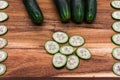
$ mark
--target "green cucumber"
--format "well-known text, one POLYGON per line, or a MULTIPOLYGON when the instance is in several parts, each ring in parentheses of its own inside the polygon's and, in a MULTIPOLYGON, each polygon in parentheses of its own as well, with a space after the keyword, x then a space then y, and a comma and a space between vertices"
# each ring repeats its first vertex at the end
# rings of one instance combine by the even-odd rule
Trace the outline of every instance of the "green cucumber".
POLYGON ((37 0, 23 0, 24 6, 25 4, 26 9, 28 12, 28 13, 32 20, 35 24, 39 24, 43 23, 44 18, 41 10, 36 1, 37 0))
POLYGON ((70 8, 68 4, 68 0, 54 0, 54 2, 58 11, 60 17, 62 22, 68 22, 69 21, 71 17, 70 8))
POLYGON ((77 23, 81 23, 83 21, 84 17, 84 0, 70 0, 71 14, 73 21, 77 23))
POLYGON ((93 22, 96 16, 97 6, 97 1, 95 0, 85 0, 85 4, 86 2, 85 7, 86 5, 85 14, 85 18, 86 22, 91 23, 93 22))

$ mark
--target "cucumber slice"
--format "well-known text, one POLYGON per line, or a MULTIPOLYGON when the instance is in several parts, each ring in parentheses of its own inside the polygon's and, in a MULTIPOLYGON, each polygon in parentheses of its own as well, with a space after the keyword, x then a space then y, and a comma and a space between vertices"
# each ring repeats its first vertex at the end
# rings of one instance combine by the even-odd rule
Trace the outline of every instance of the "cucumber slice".
POLYGON ((0 35, 5 35, 3 34, 7 33, 8 29, 7 26, 3 25, 0 25, 0 35))
POLYGON ((69 43, 70 45, 74 47, 78 47, 83 45, 85 42, 84 38, 81 36, 76 35, 71 37, 70 36, 69 43))
POLYGON ((59 47, 58 43, 57 43, 53 41, 47 41, 45 44, 45 48, 48 53, 53 54, 57 53, 58 52, 60 47, 59 47))
POLYGON ((120 47, 117 47, 112 50, 112 54, 113 58, 116 58, 114 59, 120 60, 120 47))
POLYGON ((0 0, 0 10, 4 9, 8 7, 8 2, 3 0, 0 0))
POLYGON ((76 51, 77 56, 82 59, 85 59, 86 60, 91 58, 91 54, 89 50, 87 48, 83 48, 79 47, 76 51))
POLYGON ((7 69, 5 65, 4 64, 0 64, 0 76, 4 74, 5 74, 5 73, 7 69))
POLYGON ((112 29, 116 32, 120 32, 120 22, 118 21, 116 22, 114 22, 112 26, 112 29))
POLYGON ((63 46, 60 48, 60 52, 65 55, 70 55, 74 52, 74 48, 70 46, 63 46))
POLYGON ((116 9, 120 9, 120 0, 113 0, 113 2, 112 0, 110 4, 111 6, 112 7, 116 9))
POLYGON ((0 49, 5 47, 7 44, 8 43, 6 39, 4 38, 0 38, 0 49))
POLYGON ((8 15, 6 13, 2 12, 0 12, 0 22, 2 22, 8 19, 8 15))
POLYGON ((0 50, 0 62, 2 62, 6 60, 8 56, 7 52, 6 52, 2 50, 0 50))
POLYGON ((116 20, 120 20, 120 11, 114 11, 112 14, 112 18, 116 20))
POLYGON ((120 76, 120 62, 116 62, 113 66, 112 71, 113 69, 113 73, 119 76, 120 76))
POLYGON ((59 53, 58 53, 54 55, 53 58, 52 62, 54 67, 57 68, 63 68, 65 66, 67 61, 67 57, 66 56, 59 53))
POLYGON ((117 45, 120 45, 120 34, 114 34, 112 37, 112 42, 117 45))
POLYGON ((70 70, 77 68, 80 62, 78 57, 74 55, 70 55, 72 56, 68 56, 67 65, 66 63, 66 68, 70 70))
POLYGON ((56 42, 61 43, 66 43, 68 40, 68 35, 66 33, 62 32, 57 32, 53 33, 53 38, 56 42))

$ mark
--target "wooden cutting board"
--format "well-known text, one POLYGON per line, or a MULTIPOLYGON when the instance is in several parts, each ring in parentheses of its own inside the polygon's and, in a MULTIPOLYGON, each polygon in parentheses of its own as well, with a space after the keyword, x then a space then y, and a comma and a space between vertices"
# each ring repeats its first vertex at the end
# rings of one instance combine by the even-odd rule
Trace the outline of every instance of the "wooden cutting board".
POLYGON ((7 60, 3 62, 7 67, 7 73, 1 77, 51 77, 55 76, 60 77, 118 77, 112 73, 112 65, 117 61, 112 58, 111 53, 113 48, 117 46, 111 42, 111 36, 116 33, 111 29, 112 22, 113 24, 113 21, 110 15, 115 10, 111 8, 109 4, 113 0, 97 0, 98 4, 97 17, 94 23, 92 24, 86 24, 84 23, 80 24, 76 24, 72 22, 65 24, 61 23, 59 19, 59 17, 54 4, 53 5, 53 0, 37 0, 41 8, 45 18, 44 22, 42 26, 37 26, 32 23, 28 15, 22 2, 22 0, 5 0, 9 2, 9 6, 6 10, 0 10, 8 13, 10 19, 0 24, 4 24, 8 26, 9 30, 7 34, 1 37, 8 39, 8 46, 6 46, 3 50, 7 51, 9 56, 7 60), (60 70, 56 70, 52 65, 51 60, 52 60, 52 56, 46 53, 44 49, 44 44, 47 40, 51 40, 51 36, 54 31, 64 31, 70 35, 71 36, 75 34, 83 35, 86 40, 86 42, 83 47, 89 48, 93 55, 91 59, 89 60, 81 60, 78 68, 70 71, 65 68, 60 70))

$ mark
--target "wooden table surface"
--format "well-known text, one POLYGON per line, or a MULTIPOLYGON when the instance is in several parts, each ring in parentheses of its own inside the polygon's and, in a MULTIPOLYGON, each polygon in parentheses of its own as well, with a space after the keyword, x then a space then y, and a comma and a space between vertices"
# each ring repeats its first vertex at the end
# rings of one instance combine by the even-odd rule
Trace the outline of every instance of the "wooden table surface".
POLYGON ((97 16, 95 22, 92 24, 86 24, 84 23, 80 24, 76 24, 72 22, 65 24, 61 23, 54 4, 53 5, 53 0, 37 0, 41 8, 45 18, 44 22, 42 26, 37 26, 32 23, 28 15, 22 2, 22 0, 5 0, 9 2, 9 7, 6 9, 1 11, 8 13, 9 17, 10 18, 6 21, 0 24, 4 24, 8 26, 9 30, 7 34, 1 37, 8 39, 8 46, 6 46, 3 50, 7 51, 9 56, 7 60, 2 63, 6 65, 8 70, 7 71, 5 75, 1 76, 2 77, 51 77, 55 76, 60 77, 118 77, 112 73, 112 65, 117 61, 112 58, 111 53, 113 48, 117 46, 111 42, 111 36, 116 33, 111 29, 111 26, 114 21, 110 15, 115 10, 111 8, 109 4, 111 0, 97 0, 98 4, 97 16), (47 40, 51 40, 51 36, 54 31, 64 31, 70 35, 71 36, 75 34, 83 35, 86 40, 86 42, 83 47, 89 48, 93 55, 91 59, 86 61, 85 60, 81 60, 78 68, 74 70, 70 71, 65 68, 60 70, 56 70, 52 65, 51 60, 52 60, 52 56, 46 53, 44 49, 44 44, 47 40))

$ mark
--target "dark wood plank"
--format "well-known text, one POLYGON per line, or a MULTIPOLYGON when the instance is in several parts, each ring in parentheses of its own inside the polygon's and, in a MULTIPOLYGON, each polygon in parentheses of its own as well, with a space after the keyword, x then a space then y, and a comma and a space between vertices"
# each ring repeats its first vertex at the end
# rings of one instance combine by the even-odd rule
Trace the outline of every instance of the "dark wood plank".
POLYGON ((0 24, 5 24, 9 27, 9 31, 5 36, 1 36, 7 38, 9 42, 8 46, 3 49, 8 52, 9 56, 7 60, 3 63, 7 65, 8 69, 7 73, 1 77, 49 77, 53 76, 70 77, 117 77, 112 73, 112 69, 111 69, 114 62, 117 62, 112 58, 111 53, 112 49, 117 46, 111 42, 110 37, 116 32, 113 32, 111 28, 111 24, 114 22, 110 15, 115 10, 111 8, 109 4, 111 0, 97 0, 98 4, 97 18, 93 24, 84 24, 86 23, 79 24, 75 24, 72 22, 65 24, 61 23, 58 16, 56 9, 53 3, 53 0, 37 0, 44 14, 45 18, 44 22, 42 26, 37 26, 32 23, 22 3, 22 0, 5 0, 8 1, 10 5, 7 9, 3 10, 4 12, 8 13, 9 17, 9 20, 5 22, 0 24), (44 44, 46 40, 51 40, 51 36, 54 31, 64 31, 66 32, 71 36, 75 34, 83 35, 86 40, 86 44, 83 46, 90 49, 92 53, 92 59, 87 61, 81 60, 81 63, 77 69, 70 71, 65 69, 57 70, 52 67, 52 62, 51 64, 52 56, 46 53, 44 49, 44 44))

